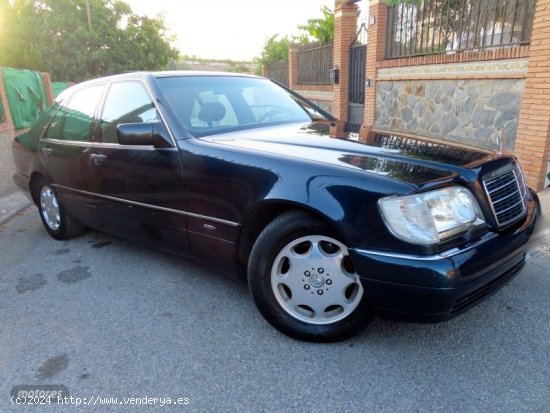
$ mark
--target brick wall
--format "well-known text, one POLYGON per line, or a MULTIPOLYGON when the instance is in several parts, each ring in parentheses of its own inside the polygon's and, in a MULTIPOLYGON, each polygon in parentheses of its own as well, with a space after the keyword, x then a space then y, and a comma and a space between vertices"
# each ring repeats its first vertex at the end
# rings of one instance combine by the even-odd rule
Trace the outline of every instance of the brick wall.
POLYGON ((372 85, 366 89, 365 114, 365 123, 383 129, 434 136, 461 141, 487 147, 499 136, 513 149, 523 165, 529 185, 539 190, 545 186, 545 178, 549 171, 550 137, 550 0, 538 0, 536 10, 531 45, 490 50, 392 59, 385 59, 386 24, 388 8, 382 0, 372 0, 370 4, 369 38, 366 74, 372 85))
POLYGON ((443 64, 480 61, 508 59, 523 58, 529 56, 529 46, 520 46, 518 47, 511 47, 504 49, 479 51, 471 53, 466 52, 450 54, 445 54, 421 56, 399 58, 377 61, 376 68, 384 68, 410 66, 433 64, 443 64))
POLYGON ((0 132, 7 133, 14 137, 14 128, 10 110, 9 109, 9 105, 7 100, 6 89, 5 91, 4 81, 2 73, 0 73, 0 97, 5 113, 5 118, 4 122, 0 123, 0 132))
POLYGON ((339 83, 334 85, 334 100, 333 115, 340 119, 348 120, 348 103, 349 69, 349 49, 357 31, 357 16, 358 10, 357 5, 345 2, 341 2, 335 6, 334 14, 335 18, 334 29, 334 67, 339 69, 339 83))
POLYGON ((546 177, 549 171, 550 145, 550 0, 537 0, 533 30, 529 52, 528 65, 525 86, 519 119, 519 125, 515 151, 522 164, 530 185, 538 189, 544 186, 546 177))
POLYGON ((53 103, 54 99, 52 87, 51 77, 49 73, 43 72, 40 73, 43 82, 46 94, 47 102, 48 105, 51 105, 53 103))
POLYGON ((364 121, 365 125, 374 125, 376 117, 376 95, 377 73, 377 62, 384 60, 386 37, 387 7, 383 1, 377 0, 370 1, 369 14, 368 37, 366 68, 366 78, 370 85, 365 91, 365 110, 364 121))
POLYGON ((6 95, 3 76, 0 72, 0 96, 5 112, 5 122, 0 123, 0 197, 7 195, 16 191, 16 187, 13 181, 12 176, 15 167, 13 161, 11 147, 11 141, 15 136, 15 132, 11 115, 6 95))

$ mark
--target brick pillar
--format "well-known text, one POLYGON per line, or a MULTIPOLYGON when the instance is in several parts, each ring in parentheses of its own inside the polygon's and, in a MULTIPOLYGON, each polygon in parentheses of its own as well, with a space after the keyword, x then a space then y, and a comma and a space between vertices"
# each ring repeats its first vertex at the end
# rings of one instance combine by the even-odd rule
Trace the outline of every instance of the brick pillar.
POLYGON ((297 55, 299 44, 291 44, 289 47, 289 87, 290 89, 294 90, 297 88, 298 80, 298 55, 297 55))
POLYGON ((356 34, 357 28, 357 19, 358 9, 357 5, 343 1, 337 0, 335 5, 334 18, 334 36, 333 59, 333 66, 339 69, 339 82, 333 86, 334 96, 334 101, 332 113, 334 116, 342 120, 348 120, 349 78, 349 53, 351 44, 356 34))
POLYGON ((526 175, 528 184, 536 190, 541 190, 544 185, 550 154, 550 0, 537 0, 531 41, 529 51, 527 74, 518 123, 518 129, 515 146, 515 152, 522 165, 526 175))
POLYGON ((368 37, 366 68, 366 76, 367 82, 370 81, 370 87, 366 87, 365 94, 365 110, 364 125, 374 125, 375 121, 376 95, 376 78, 377 74, 376 63, 384 59, 385 54, 387 19, 388 8, 382 0, 371 0, 369 8, 368 37))
POLYGON ((261 75, 264 77, 269 77, 269 71, 267 67, 263 65, 262 64, 261 71, 261 75))
POLYGON ((5 121, 2 123, 0 123, 0 132, 5 132, 7 131, 11 138, 15 137, 15 131, 10 109, 7 98, 4 82, 3 74, 0 71, 0 97, 5 114, 5 121))
POLYGON ((45 72, 41 72, 40 75, 41 75, 45 90, 47 99, 47 105, 51 105, 54 101, 54 99, 52 87, 50 74, 45 72))

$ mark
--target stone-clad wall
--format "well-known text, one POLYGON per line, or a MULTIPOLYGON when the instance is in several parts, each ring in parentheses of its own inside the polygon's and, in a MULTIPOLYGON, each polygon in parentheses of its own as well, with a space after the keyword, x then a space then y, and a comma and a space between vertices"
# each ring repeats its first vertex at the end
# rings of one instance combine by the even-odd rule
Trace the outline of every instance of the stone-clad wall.
POLYGON ((454 79, 452 80, 399 80, 379 81, 377 86, 376 105, 376 127, 421 135, 426 135, 464 142, 494 149, 497 136, 501 137, 506 147, 513 149, 518 125, 518 119, 525 79, 454 79))

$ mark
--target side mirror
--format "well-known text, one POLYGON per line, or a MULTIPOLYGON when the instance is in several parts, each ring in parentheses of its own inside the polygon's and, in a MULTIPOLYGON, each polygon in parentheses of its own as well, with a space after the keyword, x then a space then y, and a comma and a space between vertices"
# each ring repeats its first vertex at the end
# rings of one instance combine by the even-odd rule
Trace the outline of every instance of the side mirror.
POLYGON ((152 146, 160 148, 167 148, 173 146, 168 132, 161 121, 157 121, 155 122, 129 123, 117 125, 117 133, 118 143, 121 145, 129 145, 152 146))

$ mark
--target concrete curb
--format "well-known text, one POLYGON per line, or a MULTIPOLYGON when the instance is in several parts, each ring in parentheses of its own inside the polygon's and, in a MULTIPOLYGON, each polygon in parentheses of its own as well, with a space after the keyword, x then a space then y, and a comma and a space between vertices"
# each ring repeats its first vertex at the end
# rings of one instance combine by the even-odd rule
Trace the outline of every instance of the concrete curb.
POLYGON ((548 187, 537 193, 541 204, 541 208, 544 215, 550 215, 550 187, 548 187))
POLYGON ((18 213, 25 208, 29 206, 32 202, 29 197, 22 192, 17 192, 0 198, 0 225, 7 221, 18 213))
POLYGON ((539 217, 535 231, 530 241, 530 244, 535 245, 542 243, 548 243, 550 240, 550 187, 548 187, 543 190, 537 193, 540 202, 541 208, 541 215, 539 217))

